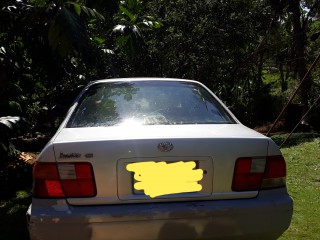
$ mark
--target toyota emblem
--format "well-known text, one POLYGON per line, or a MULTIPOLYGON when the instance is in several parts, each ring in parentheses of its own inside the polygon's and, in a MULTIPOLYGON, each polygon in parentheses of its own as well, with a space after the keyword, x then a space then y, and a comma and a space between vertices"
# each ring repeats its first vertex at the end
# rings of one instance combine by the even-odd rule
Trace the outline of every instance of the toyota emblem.
POLYGON ((172 150, 173 148, 173 144, 170 142, 162 142, 158 144, 158 149, 162 152, 168 152, 172 150))

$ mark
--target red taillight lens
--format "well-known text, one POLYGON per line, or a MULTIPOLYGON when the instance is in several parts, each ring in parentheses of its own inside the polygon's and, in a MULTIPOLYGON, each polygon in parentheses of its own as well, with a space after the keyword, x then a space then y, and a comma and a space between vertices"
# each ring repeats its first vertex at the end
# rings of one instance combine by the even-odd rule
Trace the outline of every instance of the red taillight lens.
POLYGON ((33 169, 34 186, 33 191, 35 197, 64 197, 57 167, 58 166, 54 163, 40 163, 36 162, 33 169))
POLYGON ((37 162, 34 167, 33 173, 34 179, 34 186, 33 191, 34 197, 49 198, 74 197, 92 197, 96 195, 96 191, 92 167, 90 163, 43 163, 37 162))
POLYGON ((280 155, 276 156, 269 156, 267 159, 263 181, 262 186, 263 189, 270 188, 281 187, 285 186, 286 182, 286 166, 285 159, 280 155))
POLYGON ((263 177, 263 173, 264 169, 265 159, 257 159, 253 160, 252 158, 239 158, 236 162, 235 167, 232 188, 233 191, 248 191, 255 190, 260 188, 263 177))
POLYGON ((233 181, 232 186, 232 191, 250 191, 264 189, 269 188, 273 188, 285 186, 286 166, 284 158, 280 155, 281 156, 272 156, 264 158, 250 158, 252 157, 245 158, 241 158, 237 159, 235 165, 233 181))

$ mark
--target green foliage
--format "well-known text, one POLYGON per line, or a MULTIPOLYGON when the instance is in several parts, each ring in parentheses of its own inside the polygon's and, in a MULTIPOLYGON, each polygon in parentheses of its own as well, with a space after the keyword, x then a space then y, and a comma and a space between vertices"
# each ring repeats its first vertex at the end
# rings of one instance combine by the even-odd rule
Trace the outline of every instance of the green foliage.
MULTIPOLYGON (((94 48, 88 35, 89 24, 93 28, 106 18, 95 9, 86 6, 79 2, 72 2, 60 1, 56 2, 48 1, 38 1, 22 2, 18 1, 3 7, 0 11, 0 17, 4 15, 0 38, 0 71, 5 76, 1 77, 0 88, 1 95, 0 104, 6 104, 13 102, 19 104, 20 113, 31 120, 31 124, 37 127, 39 120, 49 121, 52 130, 56 127, 55 118, 59 118, 63 115, 75 96, 74 92, 78 92, 79 86, 83 85, 92 79, 96 79, 98 60, 94 48)), ((107 68, 101 62, 104 71, 107 68)), ((2 115, 13 115, 1 112, 2 115)))
POLYGON ((51 23, 49 28, 48 33, 49 46, 55 51, 63 58, 67 56, 74 48, 82 53, 88 51, 88 40, 87 33, 81 18, 81 12, 85 13, 85 15, 91 19, 98 19, 104 22, 105 18, 95 10, 75 2, 66 2, 56 10, 55 16, 51 19, 51 23), (72 6, 74 8, 69 8, 72 6))
POLYGON ((95 19, 99 19, 101 21, 105 21, 105 19, 103 15, 98 12, 97 11, 96 9, 92 9, 80 4, 76 2, 66 2, 65 4, 68 6, 72 5, 74 8, 75 13, 79 16, 80 16, 83 11, 89 18, 95 19))
POLYGON ((115 19, 119 24, 112 29, 112 34, 115 38, 116 46, 121 50, 127 55, 129 55, 133 59, 141 48, 144 39, 142 31, 145 31, 159 28, 163 25, 159 22, 155 21, 153 17, 146 15, 142 15, 142 8, 140 0, 127 0, 125 1, 121 1, 119 5, 119 11, 115 18, 115 19))
POLYGON ((52 47, 53 51, 57 51, 61 57, 65 57, 68 53, 73 47, 73 43, 81 42, 85 42, 85 32, 83 28, 77 15, 66 8, 62 8, 52 22, 49 28, 48 37, 49 41, 49 45, 52 47))
MULTIPOLYGON (((264 48, 263 39, 270 26, 272 19, 270 6, 266 3, 262 2, 243 1, 231 2, 211 1, 189 2, 181 0, 175 1, 154 1, 147 1, 143 6, 147 12, 151 12, 164 26, 144 35, 144 40, 148 49, 142 51, 135 62, 118 60, 116 67, 122 68, 122 76, 156 76, 195 79, 204 83, 223 99, 226 103, 234 109, 246 108, 246 112, 251 115, 246 123, 254 123, 253 116, 258 114, 250 112, 255 106, 247 107, 253 104, 260 93, 264 91, 263 86, 258 86, 257 81, 257 52, 260 48, 264 48)), ((136 19, 133 14, 123 14, 130 19, 136 19)), ((120 43, 127 42, 126 38, 120 38, 120 43)))
POLYGON ((22 133, 26 128, 26 121, 20 117, 17 117, 8 116, 4 117, 0 117, 0 166, 4 167, 3 166, 3 165, 8 159, 8 157, 13 156, 18 153, 15 147, 10 140, 11 137, 16 136, 22 133))
MULTIPOLYGON (((287 1, 205 1, 189 2, 185 0, 168 1, 158 0, 128 0, 122 1, 110 0, 76 1, 29 0, 23 1, 5 0, 0 3, 0 90, 0 99, 1 111, 15 108, 14 112, 0 115, 21 115, 30 121, 33 133, 37 131, 54 131, 77 92, 89 81, 102 78, 146 76, 196 79, 204 83, 216 93, 236 114, 244 123, 253 127, 273 120, 298 82, 296 48, 292 40, 293 14, 287 1)), ((319 43, 319 25, 317 20, 319 5, 312 1, 300 1, 302 7, 307 7, 311 11, 301 11, 301 23, 307 26, 307 36, 306 61, 312 61, 317 54, 319 43)), ((309 102, 312 103, 320 93, 319 72, 317 68, 312 75, 312 89, 309 94, 309 102)), ((317 107, 309 121, 314 124, 318 122, 317 107)))
MULTIPOLYGON (((120 45, 116 49, 110 36, 115 21, 121 20, 112 15, 116 13, 119 3, 115 0, 106 2, 101 0, 89 1, 71 1, 31 0, 21 1, 7 0, 0 3, 0 18, 1 22, 0 31, 0 116, 22 116, 19 118, 3 117, 0 123, 1 136, 0 143, 1 158, 6 159, 15 153, 15 149, 10 140, 21 119, 26 118, 30 124, 30 129, 27 134, 34 136, 39 132, 53 132, 62 120, 68 108, 80 90, 91 80, 113 76, 115 72, 112 57, 115 51, 125 52, 129 45, 133 53, 137 50, 132 41, 123 41, 122 46, 120 35, 119 40, 120 45)), ((128 5, 123 4, 119 11, 119 15, 132 12, 137 18, 132 20, 126 15, 128 21, 121 21, 132 30, 132 35, 123 34, 124 38, 130 36, 138 45, 142 38, 142 31, 159 28, 160 24, 148 16, 140 17, 143 15, 139 1, 128 1, 128 5)), ((19 134, 26 134, 26 132, 19 132, 19 134)))

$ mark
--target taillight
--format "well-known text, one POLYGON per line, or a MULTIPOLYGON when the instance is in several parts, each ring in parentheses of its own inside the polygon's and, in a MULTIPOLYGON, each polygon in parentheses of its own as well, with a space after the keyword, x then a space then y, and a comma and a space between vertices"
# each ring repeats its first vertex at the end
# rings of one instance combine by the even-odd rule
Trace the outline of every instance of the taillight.
POLYGON ((90 163, 46 163, 36 162, 34 166, 33 173, 34 182, 33 193, 34 197, 44 198, 79 197, 92 197, 96 195, 96 190, 92 167, 90 163))
POLYGON ((285 159, 280 155, 276 156, 269 156, 267 159, 262 186, 261 186, 263 189, 270 188, 280 187, 285 186, 286 182, 285 183, 286 177, 286 166, 285 159))
POLYGON ((235 166, 232 187, 232 191, 250 191, 270 188, 274 188, 281 187, 285 186, 286 168, 284 157, 280 155, 278 156, 272 156, 261 158, 253 158, 249 157, 237 159, 235 166))

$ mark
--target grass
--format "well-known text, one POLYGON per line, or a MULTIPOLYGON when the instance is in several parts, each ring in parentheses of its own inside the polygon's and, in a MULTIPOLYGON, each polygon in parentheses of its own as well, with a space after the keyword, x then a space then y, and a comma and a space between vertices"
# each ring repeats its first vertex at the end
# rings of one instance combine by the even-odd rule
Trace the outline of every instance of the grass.
POLYGON ((7 240, 5 239, 16 240, 27 240, 28 238, 27 228, 26 221, 26 212, 31 201, 31 196, 30 191, 17 191, 13 197, 6 196, 5 198, 1 197, 0 202, 0 239, 7 240))
POLYGON ((294 200, 294 211, 291 224, 289 228, 280 238, 280 240, 295 239, 304 239, 313 240, 320 239, 320 223, 319 219, 320 213, 320 138, 309 138, 307 142, 302 143, 281 149, 282 152, 287 162, 287 184, 289 193, 294 200))
POLYGON ((310 142, 314 141, 315 138, 320 138, 320 134, 311 132, 309 133, 293 133, 289 138, 289 134, 285 134, 277 135, 272 136, 272 138, 280 147, 283 143, 283 147, 291 147, 308 142, 310 142))
MULTIPOLYGON (((320 239, 320 223, 319 219, 320 213, 320 137, 316 134, 294 134, 292 138, 287 142, 286 147, 281 150, 287 162, 287 184, 289 193, 294 200, 294 210, 292 222, 289 228, 280 238, 280 240, 289 240, 301 239, 316 240, 320 239)), ((10 194, 0 195, 0 239, 21 240, 28 240, 25 214, 31 201, 30 189, 23 188, 28 190, 14 191, 10 194)), ((286 135, 278 135, 272 137, 276 142, 281 143, 286 137, 286 135)))
POLYGON ((32 177, 31 179, 32 166, 19 158, 13 158, 8 160, 8 162, 4 163, 0 166, 0 240, 27 240, 28 238, 26 219, 26 212, 31 202, 31 195, 32 177))

